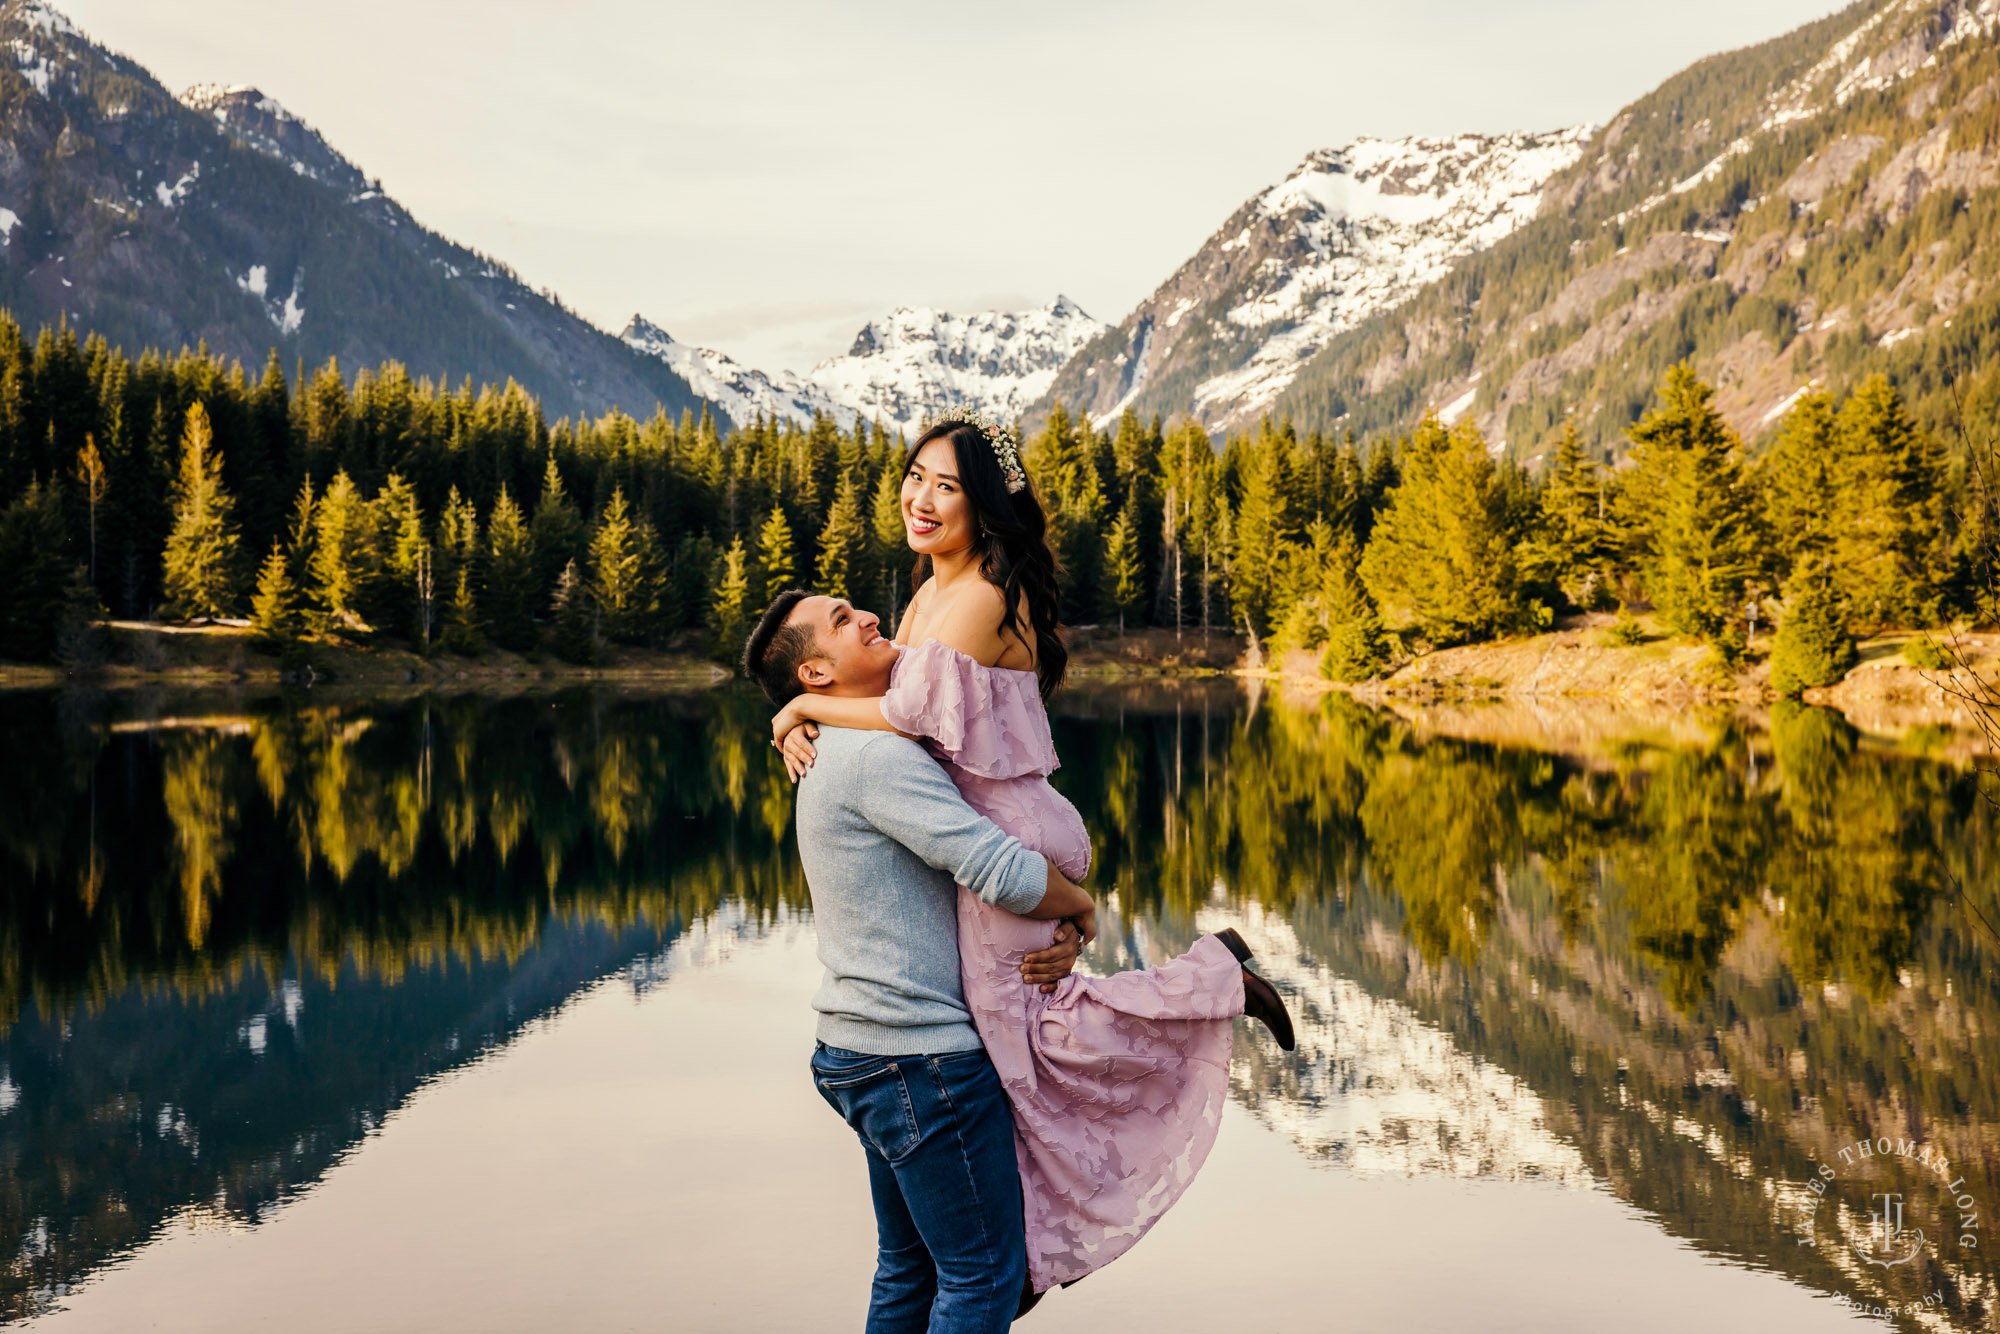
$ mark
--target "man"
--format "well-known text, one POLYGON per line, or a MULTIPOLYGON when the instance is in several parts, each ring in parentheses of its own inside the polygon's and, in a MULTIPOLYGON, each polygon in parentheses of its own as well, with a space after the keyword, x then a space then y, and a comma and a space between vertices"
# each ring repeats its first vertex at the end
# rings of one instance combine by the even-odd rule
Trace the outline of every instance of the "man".
MULTIPOLYGON (((1009 1105, 962 997, 956 923, 956 885, 963 884, 986 901, 1035 920, 1080 918, 1094 911, 1090 897, 1045 860, 972 810, 930 754, 900 734, 825 728, 817 734, 817 760, 799 786, 796 819, 800 857, 812 897, 824 979, 812 1003, 820 1015, 811 1071, 818 1091, 858 1134, 866 1153, 878 1229, 878 1257, 867 1326, 868 1334, 995 1334, 1008 1328, 1024 1296, 1026 1268, 1021 1192, 1009 1105)), ((834 598, 790 591, 775 599, 745 646, 744 669, 779 706, 803 691, 860 698, 885 694, 898 648, 881 634, 878 618, 834 598)), ((1066 943, 1025 960, 1022 985, 1049 984, 1071 971, 1079 933, 1069 930, 1066 943)))

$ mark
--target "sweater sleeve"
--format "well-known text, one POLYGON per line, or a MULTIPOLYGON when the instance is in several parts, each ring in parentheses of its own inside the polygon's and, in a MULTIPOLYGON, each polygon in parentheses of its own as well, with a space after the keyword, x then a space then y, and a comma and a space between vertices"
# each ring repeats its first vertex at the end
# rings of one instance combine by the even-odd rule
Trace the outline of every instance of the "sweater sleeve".
POLYGON ((866 777, 853 799, 856 810, 871 825, 910 850, 928 865, 947 872, 986 902, 1019 915, 1034 910, 1047 889, 1047 861, 972 809, 935 760, 913 741, 888 733, 873 736, 864 750, 866 777))

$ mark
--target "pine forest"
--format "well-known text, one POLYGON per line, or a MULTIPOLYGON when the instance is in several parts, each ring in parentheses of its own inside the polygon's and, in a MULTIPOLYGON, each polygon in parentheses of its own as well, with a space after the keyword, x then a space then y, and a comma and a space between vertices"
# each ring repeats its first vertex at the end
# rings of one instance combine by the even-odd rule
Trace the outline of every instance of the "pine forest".
MULTIPOLYGON (((9 318, 0 331, 0 659, 87 659, 93 625, 109 619, 250 618, 264 647, 305 661, 316 637, 406 641, 417 650, 477 654, 491 646, 593 663, 610 644, 694 646, 729 662, 768 596, 794 585, 840 594, 892 618, 909 599, 913 577, 898 506, 904 440, 877 427, 761 421, 724 430, 711 414, 550 422, 519 386, 437 385, 391 364, 349 375, 336 363, 286 370, 275 351, 258 376, 199 350, 136 359, 67 327, 43 328, 31 342, 9 318)), ((1805 393, 1753 454, 1717 414, 1710 390, 1683 364, 1667 371, 1618 461, 1568 430, 1534 472, 1492 453, 1476 427, 1427 417, 1409 434, 1368 440, 1298 432, 1282 420, 1218 441, 1193 422, 1126 415, 1106 431, 1056 405, 1022 447, 1062 565, 1065 623, 1167 628, 1313 653, 1328 679, 1364 681, 1415 651, 1540 630, 1579 610, 1623 612, 1611 631, 1638 638, 1636 611, 1735 660, 1755 623, 1779 626, 1774 674, 1782 691, 1838 678, 1856 636, 1976 618, 1987 504, 1961 447, 1919 427, 1889 380, 1869 377, 1843 395, 1805 393)))

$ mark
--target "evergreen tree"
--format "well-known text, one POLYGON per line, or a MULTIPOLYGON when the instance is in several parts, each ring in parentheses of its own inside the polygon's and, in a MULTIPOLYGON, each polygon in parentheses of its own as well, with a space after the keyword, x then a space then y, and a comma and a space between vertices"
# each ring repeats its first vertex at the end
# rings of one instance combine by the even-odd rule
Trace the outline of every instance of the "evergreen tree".
POLYGON ((1833 474, 1838 445, 1833 398, 1825 393, 1806 393, 1785 416, 1772 447, 1759 462, 1756 477, 1762 499, 1764 519, 1773 550, 1788 577, 1793 565, 1808 566, 1823 563, 1838 521, 1833 474))
POLYGON ((911 561, 902 514, 900 494, 902 476, 893 465, 883 467, 873 493, 869 519, 869 551, 876 575, 870 592, 889 627, 897 626, 911 561))
POLYGON ((1937 622, 1949 550, 1943 523, 1943 464, 1934 442, 1913 423, 1898 394, 1885 377, 1877 374, 1863 383, 1841 408, 1836 424, 1840 446, 1832 480, 1838 519, 1828 548, 1832 574, 1855 627, 1864 630, 1937 622))
POLYGON ((67 530, 58 487, 33 479, 0 513, 0 569, 6 570, 6 578, 0 581, 0 659, 47 660, 53 652, 64 605, 64 593, 71 564, 67 554, 67 530))
POLYGON ((1638 536, 1641 574, 1648 592, 1667 624, 1678 631, 1714 641, 1725 638, 1744 602, 1745 590, 1759 570, 1761 536, 1752 494, 1743 481, 1739 441, 1713 406, 1713 393, 1685 362, 1669 370, 1660 387, 1661 404, 1629 430, 1634 467, 1626 475, 1622 499, 1630 528, 1638 536))
POLYGON ((1137 533, 1129 509, 1120 512, 1106 538, 1100 576, 1099 606, 1103 615, 1117 615, 1120 636, 1125 633, 1127 617, 1137 613, 1144 601, 1144 572, 1141 564, 1137 533))
POLYGON ((782 507, 773 507, 760 529, 756 564, 757 586, 754 601, 759 605, 765 604, 778 593, 792 587, 796 581, 798 564, 793 531, 782 507))
POLYGON ((1373 526, 1376 518, 1387 504, 1389 496, 1401 484, 1401 470, 1394 444, 1384 439, 1369 450, 1361 482, 1354 525, 1355 539, 1365 550, 1372 539, 1373 526))
POLYGON ((1101 531, 1106 503, 1096 456, 1096 440, 1086 420, 1078 422, 1059 401, 1053 405, 1041 431, 1024 444, 1023 463, 1048 515, 1047 541, 1062 572, 1063 620, 1076 625, 1096 620, 1101 531))
POLYGON ((298 602, 298 592, 285 551, 280 543, 274 542, 260 570, 252 603, 252 628, 259 643, 268 648, 284 650, 296 643, 301 629, 298 602))
POLYGON ((503 483, 489 517, 485 593, 485 602, 490 614, 493 639, 503 647, 519 652, 533 648, 537 639, 533 620, 534 594, 534 554, 528 528, 520 509, 503 483))
POLYGON ((447 585, 455 587, 459 570, 471 570, 475 586, 479 580, 480 536, 476 507, 470 497, 462 495, 455 484, 450 490, 439 516, 437 550, 440 574, 447 585))
POLYGON ((1380 675, 1390 659, 1387 642, 1380 620, 1357 579, 1356 589, 1360 594, 1363 608, 1348 619, 1337 622, 1331 632, 1319 662, 1320 673, 1325 679, 1342 684, 1360 683, 1380 675))
POLYGON ((188 410, 182 444, 181 461, 171 495, 173 525, 164 550, 163 588, 172 613, 183 617, 227 615, 235 607, 239 560, 238 539, 232 520, 233 501, 223 484, 222 457, 214 445, 209 416, 199 401, 188 410))
POLYGON ((315 544, 317 503, 311 478, 309 474, 303 482, 286 529, 284 542, 295 584, 307 579, 315 544))
POLYGON ((1287 610, 1273 638, 1274 648, 1317 650, 1320 672, 1324 678, 1343 683, 1357 682, 1377 675, 1388 659, 1387 639, 1374 603, 1363 584, 1359 572, 1360 553, 1350 533, 1321 518, 1310 526, 1307 542, 1286 552, 1284 579, 1287 610))
POLYGON ((859 487, 852 475, 842 478, 820 537, 821 552, 815 591, 832 597, 856 600, 864 594, 866 583, 862 576, 869 534, 863 525, 859 487))
POLYGON ((599 655, 596 614, 587 588, 579 577, 573 559, 558 573, 551 610, 554 627, 554 647, 558 656, 573 664, 596 665, 599 655))
POLYGON ((312 595, 322 615, 331 623, 352 626, 362 624, 358 602, 373 580, 379 565, 378 538, 375 509, 365 501, 344 469, 337 473, 313 508, 314 531, 310 569, 312 595))
POLYGON ((1515 603, 1515 572, 1501 495, 1495 484, 1493 462, 1480 432, 1467 420, 1447 431, 1433 412, 1420 423, 1401 458, 1400 479, 1387 495, 1360 563, 1360 575, 1375 603, 1399 620, 1414 624, 1433 639, 1452 640, 1494 633, 1521 619, 1515 603))
POLYGON ((1519 571, 1524 585, 1546 585, 1574 606, 1587 607, 1598 604, 1608 592, 1618 544, 1610 518, 1605 473, 1589 455, 1573 425, 1566 423, 1539 495, 1528 534, 1518 548, 1519 571))
POLYGON ((723 558, 709 617, 715 655, 724 661, 733 662, 740 657, 748 637, 755 608, 751 605, 747 553, 741 536, 734 539, 723 558))
POLYGON ((398 472, 391 472, 373 503, 375 530, 383 535, 387 550, 378 577, 362 599, 373 624, 402 627, 420 653, 428 648, 434 616, 431 595, 421 585, 428 574, 431 550, 415 491, 398 472))
POLYGON ((600 516, 590 541, 590 598, 601 619, 603 634, 625 644, 643 642, 656 626, 659 607, 658 569, 652 568, 649 533, 642 522, 634 522, 621 488, 616 487, 600 516))
POLYGON ((1278 605, 1285 550, 1292 535, 1292 517, 1288 502, 1291 475, 1284 452, 1268 433, 1257 445, 1245 471, 1241 498, 1236 510, 1230 576, 1230 596, 1234 627, 1261 640, 1287 609, 1278 605))
POLYGON ((467 563, 459 563, 453 594, 447 609, 444 642, 449 651, 467 656, 477 655, 484 650, 484 627, 473 586, 472 570, 467 563))
POLYGON ((1808 567, 1801 570, 1785 588, 1785 616, 1780 623, 1771 659, 1771 688, 1783 697, 1794 697, 1807 688, 1834 684, 1842 679, 1858 658, 1855 643, 1846 631, 1846 615, 1836 586, 1823 567, 1808 567))
POLYGON ((545 463, 541 492, 530 526, 536 573, 534 593, 537 598, 554 587, 562 571, 579 553, 585 528, 574 503, 568 496, 552 452, 545 463))

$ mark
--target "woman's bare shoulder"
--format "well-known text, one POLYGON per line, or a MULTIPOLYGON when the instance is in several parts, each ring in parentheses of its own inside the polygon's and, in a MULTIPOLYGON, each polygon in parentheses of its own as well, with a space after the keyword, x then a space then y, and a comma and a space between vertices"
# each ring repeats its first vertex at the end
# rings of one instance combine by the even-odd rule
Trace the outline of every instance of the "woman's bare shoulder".
POLYGON ((954 590, 949 608, 926 627, 926 635, 989 666, 1016 666, 1014 659, 1022 657, 1021 648, 1012 635, 1003 637, 999 628, 1008 602, 1004 591, 980 578, 954 590))

